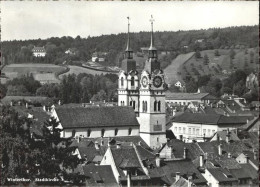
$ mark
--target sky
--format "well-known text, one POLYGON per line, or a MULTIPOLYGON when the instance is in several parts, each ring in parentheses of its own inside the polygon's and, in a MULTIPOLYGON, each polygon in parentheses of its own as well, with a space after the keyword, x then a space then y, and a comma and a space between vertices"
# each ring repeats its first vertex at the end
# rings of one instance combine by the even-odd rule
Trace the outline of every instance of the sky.
POLYGON ((69 1, 62 0, 58 1, 1 1, 1 40, 19 40, 32 39, 68 36, 75 37, 79 35, 82 37, 95 36, 110 34, 115 34, 127 32, 127 17, 130 17, 130 32, 150 31, 150 21, 151 14, 155 20, 154 25, 154 31, 163 31, 196 30, 217 27, 223 28, 223 27, 247 25, 259 25, 259 6, 257 1, 171 1, 162 1, 158 2, 144 1, 105 1, 69 1))

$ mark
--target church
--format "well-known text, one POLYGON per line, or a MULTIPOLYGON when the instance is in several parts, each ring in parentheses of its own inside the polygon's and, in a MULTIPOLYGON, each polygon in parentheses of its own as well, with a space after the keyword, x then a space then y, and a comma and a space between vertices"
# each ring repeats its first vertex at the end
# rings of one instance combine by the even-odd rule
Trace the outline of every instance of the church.
POLYGON ((140 136, 151 148, 155 148, 161 146, 161 144, 166 142, 166 117, 165 92, 167 89, 167 84, 165 83, 165 79, 164 74, 160 67, 160 63, 157 57, 157 50, 154 45, 153 30, 153 24, 154 20, 151 17, 151 41, 150 46, 148 50, 148 59, 146 60, 144 68, 140 76, 136 70, 136 63, 133 57, 133 51, 130 46, 130 42, 129 29, 130 24, 128 22, 128 33, 127 46, 125 52, 125 58, 122 64, 122 70, 119 74, 118 97, 118 106, 132 106, 136 114, 138 121, 140 125, 140 136))
POLYGON ((164 143, 166 143, 166 116, 165 91, 167 90, 167 86, 165 82, 164 74, 160 67, 160 63, 157 57, 157 50, 154 45, 153 30, 153 19, 151 19, 151 43, 148 52, 148 59, 146 60, 144 68, 139 75, 136 69, 136 62, 133 58, 133 51, 130 45, 130 36, 129 29, 130 25, 128 21, 128 31, 127 46, 125 52, 125 58, 122 63, 122 69, 119 73, 118 90, 118 106, 69 106, 63 105, 53 108, 51 115, 59 121, 63 130, 61 133, 61 137, 70 137, 72 136, 85 138, 112 137, 130 137, 138 139, 141 138, 150 148, 154 149, 159 147, 164 143))

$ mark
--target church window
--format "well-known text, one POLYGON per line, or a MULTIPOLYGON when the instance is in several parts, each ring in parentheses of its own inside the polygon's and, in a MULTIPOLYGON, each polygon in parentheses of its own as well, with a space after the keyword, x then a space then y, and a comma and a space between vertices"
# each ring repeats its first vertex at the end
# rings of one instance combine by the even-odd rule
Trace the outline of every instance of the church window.
POLYGON ((147 101, 145 101, 145 112, 147 112, 147 101))
POLYGON ((122 76, 121 79, 121 86, 124 86, 124 80, 122 76))
POLYGON ((161 102, 159 100, 158 105, 158 111, 161 111, 161 102))
POLYGON ((154 111, 157 111, 157 101, 154 101, 154 111))
POLYGON ((128 135, 131 135, 132 133, 132 128, 129 128, 128 131, 128 135))
POLYGON ((134 86, 134 77, 131 77, 131 86, 134 86))
POLYGON ((145 111, 145 103, 146 102, 142 101, 142 107, 144 113, 145 111))
POLYGON ((130 106, 132 106, 132 101, 130 101, 130 106))
POLYGON ((103 128, 101 131, 101 137, 104 137, 105 133, 105 130, 103 128))
POLYGON ((91 134, 91 130, 89 128, 87 132, 87 137, 90 137, 91 134))
POLYGON ((116 137, 118 133, 118 129, 116 127, 115 131, 115 135, 116 137))
POLYGON ((123 107, 125 104, 123 100, 122 105, 123 107))
POLYGON ((133 101, 133 109, 135 109, 135 101, 133 101))

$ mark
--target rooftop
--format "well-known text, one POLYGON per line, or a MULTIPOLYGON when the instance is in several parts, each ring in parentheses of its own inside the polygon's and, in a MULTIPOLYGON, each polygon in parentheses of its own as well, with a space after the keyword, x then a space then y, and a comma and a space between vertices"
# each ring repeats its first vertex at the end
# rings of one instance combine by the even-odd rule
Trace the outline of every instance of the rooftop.
POLYGON ((166 92, 166 100, 201 100, 208 95, 210 94, 208 93, 178 93, 166 92))
POLYGON ((120 127, 124 126, 128 127, 130 126, 134 126, 138 127, 140 125, 139 124, 136 118, 135 113, 132 107, 113 106, 109 106, 101 107, 94 106, 92 107, 59 107, 55 108, 56 112, 61 123, 64 129, 65 128, 72 128, 79 127, 77 128, 92 127, 120 127))

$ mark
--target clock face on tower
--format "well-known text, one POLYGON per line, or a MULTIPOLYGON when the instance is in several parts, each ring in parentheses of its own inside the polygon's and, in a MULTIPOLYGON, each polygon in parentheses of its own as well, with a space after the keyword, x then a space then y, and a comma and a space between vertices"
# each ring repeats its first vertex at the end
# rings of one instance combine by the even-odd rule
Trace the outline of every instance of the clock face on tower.
POLYGON ((157 88, 161 86, 162 84, 162 78, 159 76, 155 76, 153 80, 153 85, 157 88))
POLYGON ((147 87, 148 84, 148 80, 146 76, 143 77, 141 82, 144 88, 147 87))

